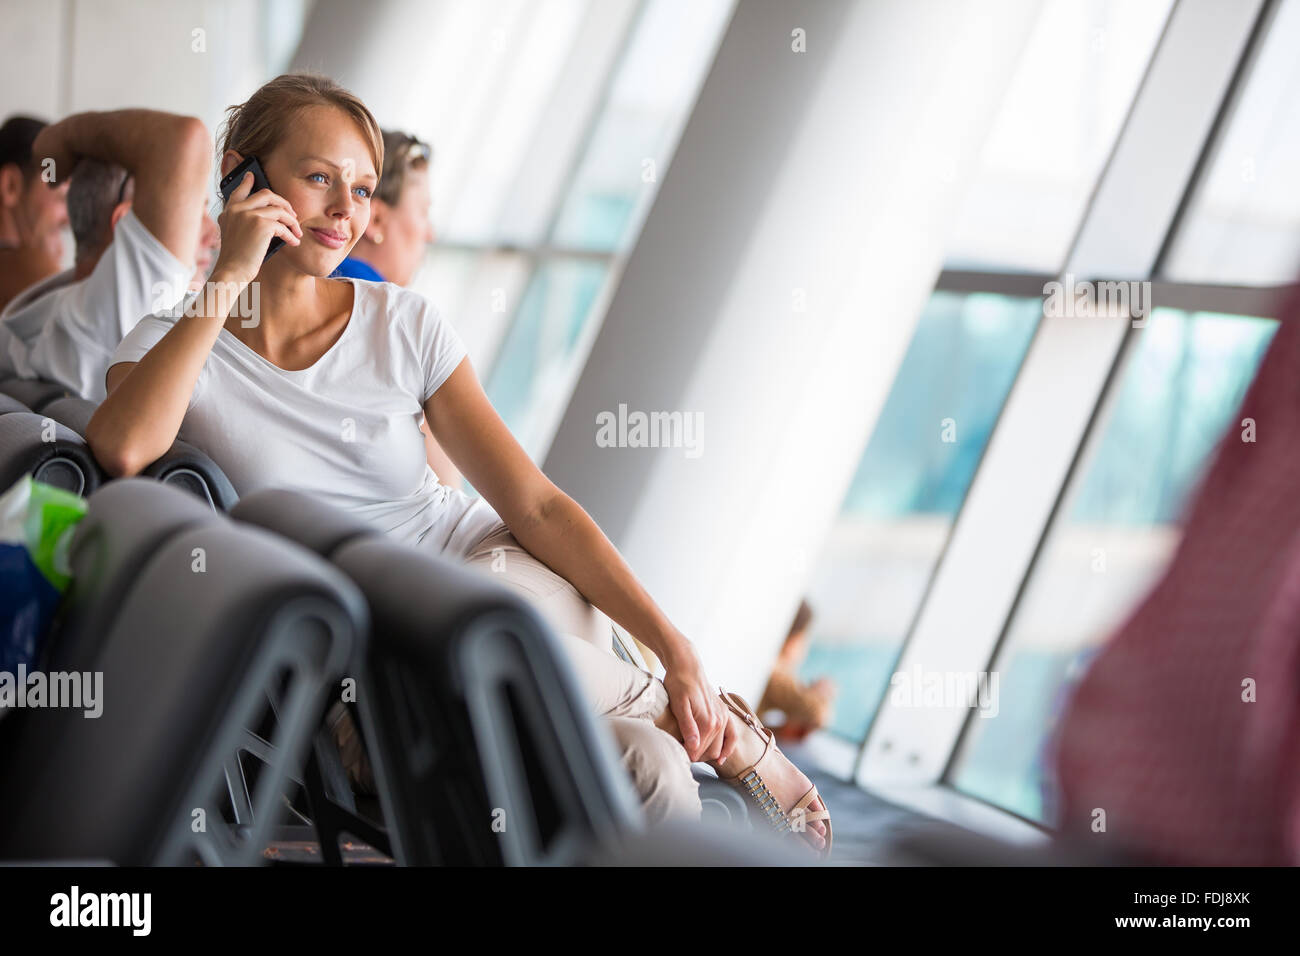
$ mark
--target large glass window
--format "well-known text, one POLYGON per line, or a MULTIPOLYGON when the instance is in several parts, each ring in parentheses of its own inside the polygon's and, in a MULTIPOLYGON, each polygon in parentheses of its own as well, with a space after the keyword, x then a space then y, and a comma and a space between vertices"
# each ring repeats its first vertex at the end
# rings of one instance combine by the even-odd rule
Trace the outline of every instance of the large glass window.
POLYGON ((966 294, 938 291, 923 312, 834 527, 810 578, 808 601, 815 610, 809 652, 800 672, 804 679, 831 675, 839 687, 831 731, 854 740, 861 740, 884 691, 901 646, 1040 317, 1042 300, 987 294, 966 294))
POLYGON ((486 388, 497 410, 525 449, 536 449, 547 439, 549 426, 560 414, 574 383, 570 380, 577 371, 564 357, 572 355, 587 327, 608 269, 604 261, 584 259, 552 259, 535 272, 489 378, 486 388))
POLYGON ((924 312, 839 516, 811 576, 808 597, 815 611, 810 651, 800 671, 804 680, 830 674, 839 685, 831 731, 861 741, 881 700, 989 439, 1042 314, 1041 284, 1061 268, 1172 7, 1171 0, 1129 2, 1051 0, 1044 4, 988 137, 946 243, 945 267, 964 272, 963 292, 937 291, 924 312))
POLYGON ((410 286, 433 300, 457 328, 493 403, 523 446, 537 459, 544 454, 601 321, 625 258, 664 176, 732 11, 735 0, 486 0, 431 9, 428 55, 408 64, 409 83, 390 93, 383 120, 427 139, 434 146, 431 181, 436 239, 410 286))
POLYGON ((1095 185, 1135 95, 1170 8, 1171 0, 1091 0, 1048 0, 1024 50, 1007 95, 988 136, 973 179, 947 242, 947 266, 951 269, 1054 272, 1061 267, 1095 185))
POLYGON ((537 459, 544 454, 600 324, 623 261, 658 190, 734 5, 733 0, 645 0, 630 11, 627 4, 599 6, 592 0, 547 0, 541 4, 503 2, 455 7, 457 27, 444 33, 473 37, 473 43, 446 52, 445 62, 421 89, 454 91, 427 105, 434 118, 434 220, 438 238, 413 286, 441 306, 464 338, 492 402, 523 446, 537 459))
POLYGON ((649 3, 608 95, 586 151, 569 188, 550 238, 556 246, 612 251, 625 248, 667 168, 674 147, 693 104, 731 8, 730 3, 687 0, 649 3))
POLYGON ((1156 581, 1180 539, 1178 519, 1224 430, 1237 427, 1232 420, 1276 327, 1274 320, 1156 309, 1134 342, 1116 388, 1064 498, 993 667, 1000 684, 995 716, 971 716, 951 781, 960 789, 1040 823, 1050 819, 1053 797, 1043 752, 1071 688, 1093 652, 1156 581))
POLYGON ((1288 0, 1280 4, 1220 143, 1216 147, 1209 173, 1197 190, 1165 271, 1168 278, 1183 281, 1250 285, 1290 282, 1300 266, 1300 97, 1300 61, 1294 53, 1300 44, 1300 2, 1288 0))

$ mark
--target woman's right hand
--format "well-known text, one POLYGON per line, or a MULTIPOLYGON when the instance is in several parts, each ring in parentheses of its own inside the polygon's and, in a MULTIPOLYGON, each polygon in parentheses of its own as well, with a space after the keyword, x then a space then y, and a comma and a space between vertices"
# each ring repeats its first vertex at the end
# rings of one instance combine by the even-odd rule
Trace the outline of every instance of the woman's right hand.
POLYGON ((247 172, 232 194, 218 218, 221 234, 220 252, 212 274, 220 273, 246 283, 253 281, 260 269, 272 239, 277 237, 292 245, 300 245, 302 231, 294 211, 287 200, 267 189, 250 194, 253 184, 253 173, 247 172))

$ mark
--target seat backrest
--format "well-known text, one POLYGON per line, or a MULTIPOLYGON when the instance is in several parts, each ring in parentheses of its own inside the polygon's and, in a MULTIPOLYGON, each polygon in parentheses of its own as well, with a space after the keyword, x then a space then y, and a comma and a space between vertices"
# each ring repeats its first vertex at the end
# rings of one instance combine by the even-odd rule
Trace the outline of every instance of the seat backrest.
POLYGON ((642 824, 641 808, 607 734, 582 702, 577 682, 546 624, 526 602, 487 575, 378 534, 373 526, 312 496, 281 488, 250 493, 231 515, 283 534, 330 558, 360 587, 370 606, 374 630, 357 700, 396 857, 401 862, 415 865, 572 862, 597 843, 642 824), (488 826, 497 812, 504 814, 504 831, 495 832, 488 826))
POLYGON ((72 394, 68 389, 57 383, 39 379, 8 378, 0 382, 0 392, 17 400, 34 412, 41 412, 46 404, 55 400, 72 394))
POLYGON ((334 556, 335 564, 358 585, 368 601, 374 628, 368 678, 370 691, 357 700, 366 725, 377 728, 371 754, 380 788, 398 860, 410 864, 504 863, 508 865, 573 864, 594 847, 644 825, 639 803, 608 735, 584 703, 576 678, 546 624, 527 602, 479 572, 378 535, 345 543, 334 556))
POLYGON ((206 454, 189 443, 177 438, 169 450, 141 473, 146 476, 181 489, 202 499, 215 510, 227 512, 238 502, 238 495, 231 482, 222 469, 206 454))
MULTIPOLYGON (((37 664, 44 671, 80 672, 89 668, 117 618, 124 599, 151 556, 172 535, 185 528, 217 520, 216 514, 188 495, 139 477, 110 482, 88 496, 86 513, 76 527, 70 541, 67 557, 71 580, 51 625, 37 664)), ((15 708, 0 719, 0 766, 8 760, 21 723, 30 720, 34 712, 15 708)))
MULTIPOLYGON (((146 476, 180 489, 198 497, 216 511, 227 512, 238 500, 238 495, 229 479, 218 465, 206 454, 189 443, 177 438, 169 450, 140 473, 146 476)), ((41 414, 66 426, 84 438, 91 418, 98 407, 97 403, 75 397, 62 397, 45 404, 41 414)))
POLYGON ((30 412, 31 410, 25 405, 16 399, 2 393, 0 393, 0 415, 16 412, 30 412))
POLYGON ((35 412, 16 412, 0 415, 0 490, 6 489, 23 476, 29 474, 36 480, 85 496, 90 494, 104 482, 105 476, 82 438, 64 425, 35 412))
POLYGON ((53 419, 69 428, 81 437, 85 437, 88 424, 98 405, 94 401, 72 396, 66 396, 49 401, 41 410, 42 415, 53 419))
POLYGON ((313 554, 265 531, 220 520, 179 530, 157 549, 123 597, 123 605, 87 673, 102 673, 102 714, 92 719, 73 709, 41 711, 38 719, 24 723, 7 772, 0 781, 0 854, 9 859, 106 859, 123 865, 258 864, 277 817, 276 805, 318 725, 324 702, 368 629, 365 602, 349 580, 313 554), (219 804, 227 765, 250 727, 258 726, 274 700, 276 758, 259 776, 251 831, 239 839, 223 823, 219 804))
POLYGON ((340 546, 356 538, 381 534, 375 526, 358 517, 302 492, 281 488, 267 488, 255 491, 241 499, 231 511, 231 517, 278 533, 329 559, 340 546))
POLYGON ((97 655, 100 642, 116 621, 123 600, 153 554, 170 538, 181 530, 222 520, 218 515, 191 496, 146 478, 127 478, 108 483, 87 498, 87 512, 74 531, 67 555, 72 578, 50 631, 44 660, 51 670, 83 671, 97 655))

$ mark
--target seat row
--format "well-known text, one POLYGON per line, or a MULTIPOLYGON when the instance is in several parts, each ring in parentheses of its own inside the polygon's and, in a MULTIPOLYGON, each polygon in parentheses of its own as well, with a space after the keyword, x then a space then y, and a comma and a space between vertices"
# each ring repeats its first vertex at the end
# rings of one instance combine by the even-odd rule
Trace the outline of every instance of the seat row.
POLYGON ((45 646, 43 671, 101 681, 97 718, 76 706, 9 709, 0 723, 0 860, 100 860, 124 865, 251 864, 262 863, 282 828, 284 800, 300 794, 323 863, 341 863, 340 838, 357 837, 398 864, 521 865, 660 860, 675 845, 677 862, 783 862, 782 849, 701 825, 675 838, 646 834, 639 804, 604 728, 589 714, 553 635, 531 606, 485 574, 396 542, 318 499, 281 488, 246 496, 228 516, 166 483, 128 477, 94 490, 68 549, 73 580, 45 646), (323 716, 339 700, 352 709, 372 759, 380 812, 371 816, 357 809, 323 716))
MULTIPOLYGON (((139 562, 159 544, 164 534, 231 511, 242 521, 264 527, 330 561, 345 539, 369 537, 377 545, 385 542, 368 526, 311 498, 286 491, 263 491, 241 502, 223 471, 201 451, 180 440, 141 475, 154 481, 109 481, 82 437, 96 406, 49 382, 11 379, 0 383, 0 488, 7 487, 24 474, 88 497, 91 510, 83 534, 94 539, 97 526, 117 527, 124 515, 133 515, 134 530, 152 529, 156 539, 125 532, 116 540, 133 543, 114 554, 120 577, 107 583, 102 579, 105 557, 97 555, 82 567, 74 564, 74 587, 63 608, 72 625, 59 627, 51 670, 76 671, 88 663, 111 629, 111 612, 140 571, 139 562), (178 502, 161 510, 148 503, 105 515, 105 502, 118 502, 114 486, 135 486, 132 502, 142 502, 158 484, 189 493, 179 499, 165 493, 156 500, 178 502), (85 601, 87 595, 102 595, 98 601, 85 601), (93 577, 78 581, 83 571, 93 577)), ((341 862, 335 837, 346 831, 388 851, 386 839, 374 823, 357 817, 355 799, 328 732, 318 723, 301 772, 286 778, 303 786, 315 809, 311 816, 327 862, 341 862)), ((249 758, 262 765, 273 751, 261 734, 263 725, 250 724, 242 732, 239 756, 227 756, 222 769, 224 814, 240 827, 258 817, 245 768, 249 758)), ((749 827, 749 812, 740 794, 721 784, 708 766, 695 764, 706 819, 745 830, 749 827)), ((465 581, 466 570, 434 558, 438 568, 431 568, 420 554, 396 577, 408 581, 412 591, 422 591, 430 575, 449 582, 465 581)), ((543 670, 555 659, 554 649, 483 657, 497 636, 477 639, 469 658, 543 670)), ((616 632, 615 648, 636 665, 635 651, 616 632)), ((375 715, 355 717, 372 730, 368 737, 373 755, 375 715)), ((517 774, 497 781, 508 790, 522 782, 517 774)), ((535 849, 518 849, 512 855, 517 862, 528 859, 535 849)), ((409 621, 415 642, 427 639, 420 627, 409 621)), ((384 820, 403 812, 402 806, 384 807, 384 820)), ((533 614, 533 631, 547 632, 533 614)), ((399 549, 407 559, 415 553, 404 547, 399 549)), ((400 804, 403 791, 389 797, 400 804)), ((509 707, 524 706, 512 697, 509 707)), ((496 712, 485 708, 484 719, 496 712)))
MULTIPOLYGON (((91 452, 83 436, 97 404, 68 394, 60 384, 38 380, 9 379, 0 382, 0 490, 7 488, 24 475, 80 495, 88 495, 110 480, 91 452)), ((169 450, 143 472, 144 476, 174 485, 200 497, 214 510, 228 511, 238 499, 234 487, 222 470, 205 453, 178 438, 169 450)))

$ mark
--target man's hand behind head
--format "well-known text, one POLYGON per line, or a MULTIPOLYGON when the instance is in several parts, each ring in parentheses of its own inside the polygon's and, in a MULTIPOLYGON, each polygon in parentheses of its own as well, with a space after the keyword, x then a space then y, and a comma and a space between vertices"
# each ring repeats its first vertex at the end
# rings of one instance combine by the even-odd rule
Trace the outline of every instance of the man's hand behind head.
POLYGON ((54 160, 56 177, 63 181, 82 158, 94 158, 124 168, 131 176, 134 193, 132 211, 149 232, 180 261, 194 265, 203 199, 209 188, 213 152, 212 138, 205 125, 196 118, 152 110, 127 109, 109 112, 87 112, 74 115, 42 131, 33 153, 54 160))
POLYGON ((69 147, 65 134, 67 130, 67 124, 72 118, 68 120, 48 125, 37 135, 32 147, 32 158, 37 167, 37 175, 49 184, 50 188, 63 186, 70 182, 72 173, 81 157, 69 147))

